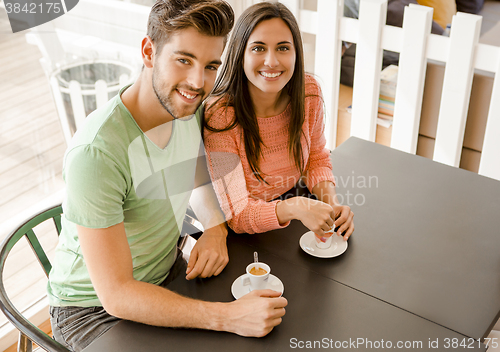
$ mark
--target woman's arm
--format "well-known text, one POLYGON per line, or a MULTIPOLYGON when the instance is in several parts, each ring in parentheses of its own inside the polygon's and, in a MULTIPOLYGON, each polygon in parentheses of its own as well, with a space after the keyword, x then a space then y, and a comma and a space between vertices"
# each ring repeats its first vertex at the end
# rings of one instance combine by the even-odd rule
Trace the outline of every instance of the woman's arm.
MULTIPOLYGON (((244 148, 238 128, 229 131, 219 132, 204 131, 204 139, 208 162, 209 170, 215 192, 223 212, 230 227, 237 233, 258 233, 286 227, 288 223, 279 223, 276 213, 276 205, 277 201, 271 202, 253 198, 248 190, 242 158, 246 159, 246 154, 239 148, 244 148)), ((217 128, 225 127, 232 116, 226 117, 225 109, 220 109, 212 114, 208 114, 211 125, 217 128)))
POLYGON ((310 191, 320 200, 325 203, 330 205, 333 209, 334 214, 335 226, 339 235, 343 235, 346 241, 354 231, 353 217, 354 215, 349 206, 341 205, 338 200, 335 189, 335 181, 332 172, 332 168, 330 156, 330 152, 326 147, 326 140, 324 134, 324 121, 323 102, 319 85, 315 81, 309 85, 310 94, 318 96, 308 99, 306 114, 310 114, 307 119, 310 123, 311 143, 309 161, 307 167, 306 178, 306 182, 310 191))
POLYGON ((301 220, 305 225, 319 236, 324 236, 324 231, 330 229, 334 221, 339 234, 344 234, 344 239, 348 239, 354 230, 352 219, 353 215, 349 207, 340 205, 335 192, 335 182, 332 172, 332 167, 330 157, 330 152, 326 147, 326 140, 324 136, 324 124, 323 101, 321 97, 321 92, 318 83, 309 75, 306 79, 307 85, 305 93, 309 96, 306 100, 305 109, 306 118, 304 126, 304 131, 309 140, 309 149, 308 162, 306 166, 305 179, 308 189, 315 195, 322 205, 318 205, 315 201, 294 200, 293 198, 277 205, 278 219, 287 220, 291 217, 301 220), (326 216, 329 210, 330 216, 326 216))
POLYGON ((310 230, 320 237, 324 237, 326 231, 330 230, 334 223, 334 216, 333 209, 330 205, 323 202, 305 197, 298 196, 278 202, 276 209, 277 216, 280 222, 287 222, 293 219, 296 219, 300 221, 310 230))

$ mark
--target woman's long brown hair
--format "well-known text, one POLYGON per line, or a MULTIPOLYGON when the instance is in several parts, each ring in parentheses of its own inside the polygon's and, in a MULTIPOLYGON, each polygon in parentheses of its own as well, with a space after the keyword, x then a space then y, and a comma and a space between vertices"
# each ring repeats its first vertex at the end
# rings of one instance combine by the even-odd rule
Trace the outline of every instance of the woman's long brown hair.
POLYGON ((290 95, 291 113, 291 119, 289 125, 289 155, 295 160, 295 164, 300 173, 304 173, 304 163, 301 139, 303 133, 302 128, 305 118, 305 85, 304 56, 301 35, 296 19, 286 6, 278 2, 260 2, 246 9, 240 17, 235 26, 234 31, 229 42, 227 56, 211 95, 221 97, 208 107, 212 109, 221 98, 225 98, 226 109, 231 105, 234 109, 234 120, 226 127, 219 129, 210 126, 210 121, 204 121, 204 127, 213 132, 221 132, 229 130, 239 125, 243 129, 244 144, 249 165, 256 178, 264 182, 259 165, 259 159, 262 155, 262 139, 260 135, 257 119, 248 88, 248 80, 244 72, 243 64, 245 49, 249 38, 254 29, 260 22, 275 18, 280 18, 286 23, 292 33, 296 55, 295 69, 293 75, 281 93, 290 95))

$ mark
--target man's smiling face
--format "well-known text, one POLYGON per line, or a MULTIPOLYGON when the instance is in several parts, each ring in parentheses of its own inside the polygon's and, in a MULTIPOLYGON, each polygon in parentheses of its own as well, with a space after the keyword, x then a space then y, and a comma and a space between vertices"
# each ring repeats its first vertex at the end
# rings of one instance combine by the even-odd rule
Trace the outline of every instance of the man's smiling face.
POLYGON ((161 105, 175 119, 184 117, 193 114, 210 92, 214 85, 218 68, 221 64, 220 60, 224 47, 224 38, 203 35, 194 28, 190 27, 175 33, 154 57, 152 80, 153 89, 161 105))

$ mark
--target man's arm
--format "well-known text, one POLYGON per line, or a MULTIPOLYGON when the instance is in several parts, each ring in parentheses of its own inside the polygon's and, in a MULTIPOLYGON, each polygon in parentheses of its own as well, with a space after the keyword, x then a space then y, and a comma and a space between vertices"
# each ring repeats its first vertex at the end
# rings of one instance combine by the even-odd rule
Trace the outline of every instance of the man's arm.
POLYGON ((77 226, 79 240, 92 283, 105 310, 110 314, 120 318, 158 326, 197 328, 231 332, 245 336, 264 336, 281 322, 281 318, 285 313, 286 299, 279 297, 279 293, 269 290, 254 291, 240 299, 229 303, 221 303, 207 302, 187 298, 161 287, 151 284, 138 281, 133 278, 133 267, 130 249, 127 240, 123 223, 103 229, 93 229, 77 226))
POLYGON ((206 158, 203 156, 198 158, 195 177, 195 188, 190 199, 190 204, 198 219, 202 224, 205 230, 203 234, 198 240, 191 252, 185 278, 189 280, 199 276, 203 278, 213 276, 219 275, 228 263, 229 259, 227 251, 226 239, 228 234, 224 216, 221 210, 211 183, 206 163, 206 158))

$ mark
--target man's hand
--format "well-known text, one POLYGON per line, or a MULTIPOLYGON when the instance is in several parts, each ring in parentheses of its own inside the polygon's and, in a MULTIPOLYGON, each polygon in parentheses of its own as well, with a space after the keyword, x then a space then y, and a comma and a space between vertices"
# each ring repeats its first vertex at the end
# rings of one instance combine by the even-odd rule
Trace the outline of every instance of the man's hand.
POLYGON ((232 311, 228 316, 226 330, 242 336, 255 337, 263 337, 273 330, 273 328, 282 322, 282 318, 285 314, 285 307, 288 303, 286 299, 282 297, 280 292, 267 289, 268 290, 256 290, 249 293, 234 302, 229 303, 229 306, 232 311))
POLYGON ((199 277, 204 278, 220 274, 227 264, 229 260, 226 242, 227 234, 227 230, 224 225, 219 225, 205 231, 191 251, 188 266, 186 273, 186 279, 189 280, 199 277))
POLYGON ((354 230, 354 225, 353 220, 354 214, 351 210, 349 206, 333 205, 333 209, 335 214, 335 226, 337 230, 337 234, 343 236, 344 240, 346 240, 350 237, 354 230))

